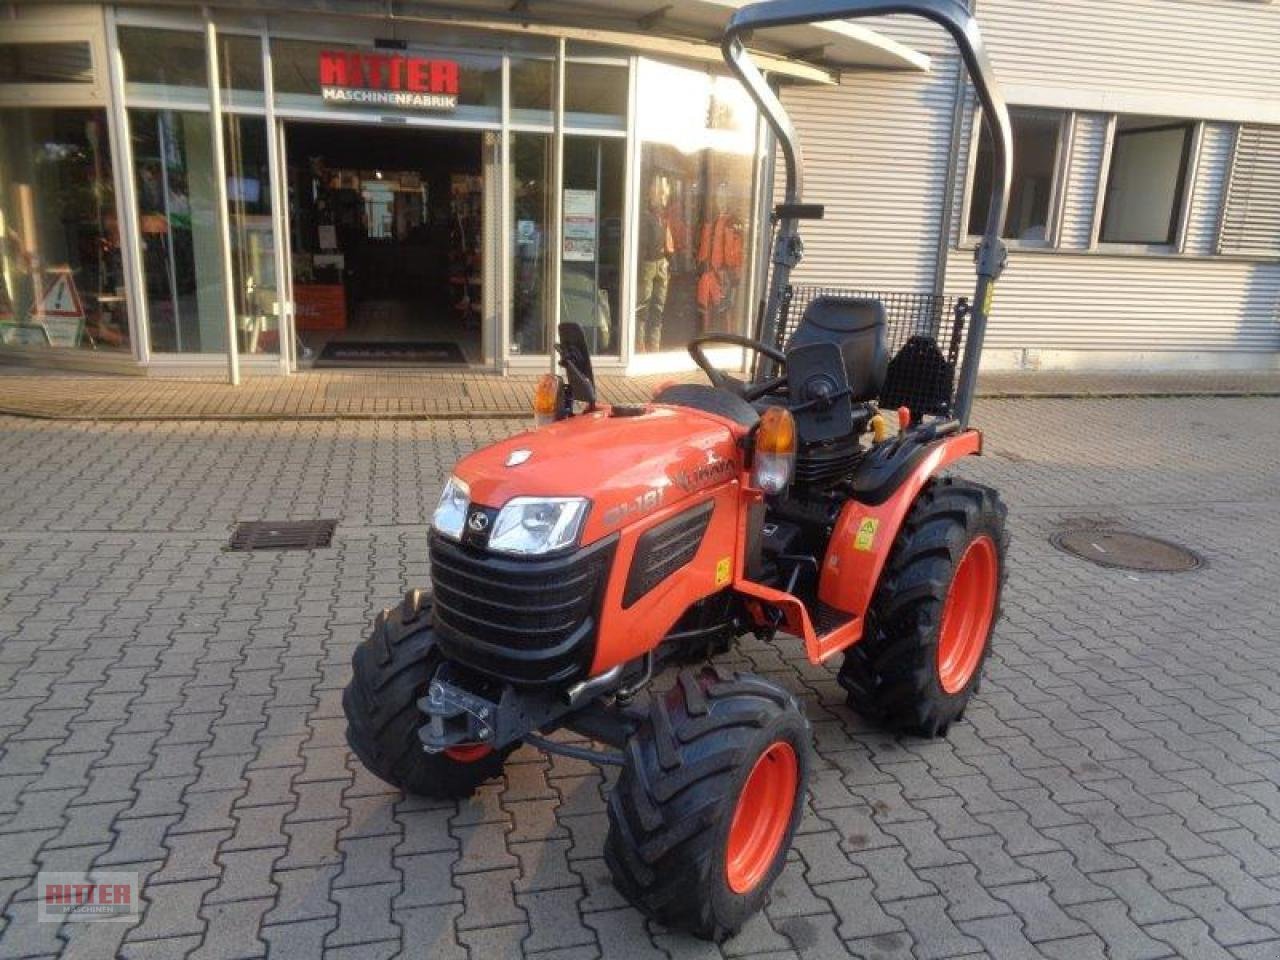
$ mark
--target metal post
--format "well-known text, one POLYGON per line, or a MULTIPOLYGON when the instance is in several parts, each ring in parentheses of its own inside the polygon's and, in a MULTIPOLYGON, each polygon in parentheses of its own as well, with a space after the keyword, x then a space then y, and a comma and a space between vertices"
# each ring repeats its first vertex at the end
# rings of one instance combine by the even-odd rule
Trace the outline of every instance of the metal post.
POLYGON ((557 41, 556 61, 554 79, 554 109, 551 224, 548 229, 548 242, 552 263, 551 290, 551 310, 552 320, 548 334, 548 349, 551 371, 556 371, 556 356, 554 348, 559 321, 562 290, 562 258, 564 130, 565 40, 562 36, 557 41))
POLYGON ((512 310, 513 294, 513 260, 515 252, 514 226, 512 222, 512 181, 513 177, 510 120, 510 56, 504 54, 502 62, 502 106, 499 154, 497 173, 500 178, 498 195, 501 208, 496 219, 500 233, 498 271, 498 306, 495 312, 499 328, 495 338, 498 365, 505 376, 509 371, 513 322, 512 310))
POLYGON ((220 238, 227 334, 228 379, 230 384, 239 385, 240 379, 237 321, 231 253, 229 218, 227 211, 226 166, 225 161, 216 29, 207 7, 205 13, 205 36, 210 109, 211 137, 215 181, 216 223, 220 238))
POLYGON ((150 361, 150 333, 147 318, 146 288, 141 259, 142 241, 139 225, 130 128, 125 103, 125 86, 122 57, 119 49, 115 7, 107 7, 105 11, 107 34, 107 64, 110 100, 108 114, 114 151, 113 162, 117 203, 117 216, 121 225, 121 243, 133 346, 136 359, 144 365, 150 361))
POLYGON ((286 272, 290 267, 285 255, 285 239, 288 228, 287 187, 284 182, 285 172, 280 153, 279 134, 275 112, 272 64, 269 38, 265 32, 261 37, 261 48, 268 162, 274 238, 274 260, 279 361, 282 373, 291 373, 296 367, 296 359, 293 355, 292 303, 287 295, 288 288, 286 272))
POLYGON ((630 364, 634 344, 636 315, 633 302, 634 298, 639 208, 638 190, 641 158, 637 120, 639 58, 634 55, 628 58, 628 92, 627 135, 625 143, 625 176, 623 214, 623 239, 621 279, 618 315, 615 319, 619 340, 619 361, 624 364, 630 364))

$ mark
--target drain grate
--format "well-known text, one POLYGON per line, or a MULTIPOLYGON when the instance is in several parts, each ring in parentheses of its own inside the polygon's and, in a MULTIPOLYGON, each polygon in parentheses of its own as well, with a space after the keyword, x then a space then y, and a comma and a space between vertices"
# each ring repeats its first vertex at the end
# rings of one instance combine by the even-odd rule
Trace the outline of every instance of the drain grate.
POLYGON ((332 539, 338 520, 327 519, 304 521, 246 521, 235 525, 227 548, 232 551, 277 550, 312 550, 331 546, 332 539))
POLYGON ((1144 572, 1187 572, 1199 568, 1204 561, 1193 551, 1174 543, 1145 535, 1119 530, 1088 527, 1065 530, 1050 537, 1051 543, 1060 550, 1104 567, 1144 572))

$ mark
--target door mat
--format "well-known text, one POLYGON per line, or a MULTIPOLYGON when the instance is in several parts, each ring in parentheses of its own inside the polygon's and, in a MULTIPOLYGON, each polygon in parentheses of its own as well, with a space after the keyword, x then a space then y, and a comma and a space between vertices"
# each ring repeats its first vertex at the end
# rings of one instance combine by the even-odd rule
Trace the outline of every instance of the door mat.
POLYGON ((466 365, 466 359, 459 346, 452 342, 425 341, 421 342, 399 341, 329 341, 314 362, 314 367, 351 367, 417 365, 466 365))

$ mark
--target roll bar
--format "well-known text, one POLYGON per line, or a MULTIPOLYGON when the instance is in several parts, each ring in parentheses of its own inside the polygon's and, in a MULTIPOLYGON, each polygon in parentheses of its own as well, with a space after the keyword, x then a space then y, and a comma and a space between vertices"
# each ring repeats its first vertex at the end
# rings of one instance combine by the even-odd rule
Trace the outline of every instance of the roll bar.
POLYGON ((803 250, 795 216, 787 216, 787 207, 795 208, 803 202, 803 162, 796 132, 782 104, 743 45, 743 35, 764 28, 893 14, 913 14, 933 21, 948 31, 958 48, 977 93, 993 143, 993 177, 985 233, 975 254, 977 282, 969 317, 969 331, 958 382, 955 417, 967 426, 994 285, 1004 268, 1007 253, 1001 238, 1007 211, 1011 177, 1012 137, 1007 109, 996 82, 977 23, 961 0, 772 0, 745 5, 732 16, 723 36, 722 51, 727 65, 740 80, 762 113, 777 139, 785 164, 785 200, 778 215, 769 286, 756 338, 773 343, 792 269, 801 261, 803 250))

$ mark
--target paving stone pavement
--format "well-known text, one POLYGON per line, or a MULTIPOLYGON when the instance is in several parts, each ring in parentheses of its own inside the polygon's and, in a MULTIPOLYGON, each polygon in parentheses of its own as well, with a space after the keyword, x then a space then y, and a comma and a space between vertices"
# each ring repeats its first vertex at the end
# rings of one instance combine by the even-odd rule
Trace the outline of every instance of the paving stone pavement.
POLYGON ((765 912, 720 948, 648 924, 612 890, 601 854, 610 776, 585 763, 521 748, 504 776, 461 805, 405 798, 365 773, 344 747, 340 700, 352 650, 375 613, 427 578, 425 519, 451 463, 469 449, 520 428, 514 421, 87 423, 0 419, 0 957, 209 957, 652 958, 1270 958, 1280 957, 1280 429, 1279 399, 984 400, 977 419, 988 431, 987 454, 960 472, 1000 487, 1010 506, 1013 543, 1005 613, 982 694, 948 739, 931 742, 876 733, 847 710, 830 668, 809 666, 795 642, 744 643, 732 659, 793 689, 813 720, 818 754, 811 800, 787 867, 765 912), (59 925, 35 922, 35 871, 91 869, 137 871, 144 883, 140 922, 59 925), (1046 541, 1060 527, 1080 522, 1122 526, 1182 541, 1206 557, 1204 569, 1181 575, 1124 574, 1059 554, 1046 541), (312 552, 232 554, 222 549, 235 519, 338 517, 334 548, 312 552))

